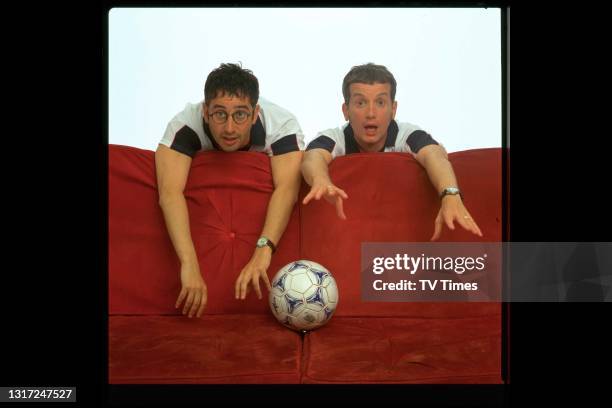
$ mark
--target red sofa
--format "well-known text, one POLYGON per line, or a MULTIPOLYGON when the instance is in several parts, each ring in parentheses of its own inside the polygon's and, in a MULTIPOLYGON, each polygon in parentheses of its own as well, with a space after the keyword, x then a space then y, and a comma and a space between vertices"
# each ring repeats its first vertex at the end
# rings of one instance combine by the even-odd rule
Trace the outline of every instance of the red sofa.
MULTIPOLYGON (((179 265, 165 227, 156 189, 154 152, 125 146, 109 145, 109 384, 135 383, 501 383, 501 304, 476 302, 362 302, 360 292, 360 246, 363 241, 429 242, 439 201, 423 169, 410 155, 401 153, 363 154, 337 158, 330 166, 331 177, 351 197, 345 202, 346 222, 336 217, 334 208, 322 200, 303 206, 300 201, 309 190, 305 183, 270 268, 270 278, 282 266, 294 260, 308 259, 321 263, 333 273, 339 288, 339 305, 328 325, 304 335, 288 330, 275 320, 268 308, 267 297, 260 301, 252 291, 246 301, 234 300, 234 281, 249 259, 264 222, 265 210, 273 187, 268 156, 255 152, 207 152, 196 155, 185 191, 190 213, 192 235, 208 290, 208 303, 204 317, 188 319, 173 308, 180 289, 179 265)), ((481 239, 458 228, 454 231, 444 230, 440 241, 501 241, 501 149, 478 149, 449 154, 465 197, 465 202, 485 236, 481 239)))

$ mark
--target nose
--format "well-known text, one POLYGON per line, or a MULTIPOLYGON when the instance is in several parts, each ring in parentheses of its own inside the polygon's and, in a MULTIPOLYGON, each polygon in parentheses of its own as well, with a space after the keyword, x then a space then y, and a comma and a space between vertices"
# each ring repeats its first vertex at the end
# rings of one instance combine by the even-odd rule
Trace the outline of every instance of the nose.
POLYGON ((224 125, 224 129, 225 133, 230 134, 232 134, 234 131, 234 123, 232 117, 228 117, 227 120, 224 125))
POLYGON ((369 104, 366 113, 368 118, 374 118, 375 116, 375 105, 373 104, 369 104))

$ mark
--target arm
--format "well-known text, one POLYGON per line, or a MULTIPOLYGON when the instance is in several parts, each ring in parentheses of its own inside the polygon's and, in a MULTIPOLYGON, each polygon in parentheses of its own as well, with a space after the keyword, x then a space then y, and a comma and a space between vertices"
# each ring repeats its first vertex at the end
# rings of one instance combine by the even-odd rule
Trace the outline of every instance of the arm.
POLYGON ((324 149, 318 148, 306 151, 303 162, 301 167, 304 178, 311 187, 310 191, 303 200, 303 204, 306 204, 313 199, 318 200, 323 197, 330 203, 335 205, 338 217, 342 219, 346 219, 343 209, 343 200, 348 199, 348 195, 344 191, 333 184, 329 176, 328 170, 328 166, 332 159, 331 153, 324 149))
MULTIPOLYGON (((427 145, 419 150, 416 156, 417 161, 424 167, 432 184, 438 193, 441 193, 446 187, 457 186, 457 181, 445 149, 438 145, 427 145)), ((463 204, 461 197, 458 195, 447 195, 442 198, 441 207, 435 221, 435 230, 431 240, 437 240, 441 232, 442 226, 445 222, 449 229, 454 230, 454 221, 456 221, 465 229, 477 235, 482 236, 480 229, 463 204)))
MULTIPOLYGON (((274 244, 278 245, 287 225, 298 196, 301 183, 300 165, 303 155, 303 151, 295 151, 271 157, 271 165, 274 185, 274 189, 269 202, 265 222, 261 235, 271 240, 274 244)), ((245 299, 251 283, 260 300, 262 296, 259 280, 263 280, 270 291, 271 287, 267 274, 267 270, 271 262, 272 250, 268 246, 261 248, 256 248, 250 260, 242 270, 235 283, 235 299, 245 299)))
POLYGON ((185 316, 188 312, 190 319, 194 314, 200 318, 207 301, 207 288, 201 275, 194 245, 190 234, 189 219, 187 204, 183 193, 192 161, 190 157, 160 144, 155 155, 156 170, 160 204, 171 240, 181 264, 181 278, 182 288, 175 305, 175 309, 185 302, 182 312, 185 316))

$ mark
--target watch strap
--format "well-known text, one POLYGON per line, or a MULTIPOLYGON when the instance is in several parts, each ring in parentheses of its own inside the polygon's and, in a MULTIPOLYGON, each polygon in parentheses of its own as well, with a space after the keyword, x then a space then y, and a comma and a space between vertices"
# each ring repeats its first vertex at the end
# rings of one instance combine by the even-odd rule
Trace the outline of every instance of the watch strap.
POLYGON ((276 247, 273 242, 269 239, 265 237, 263 237, 259 238, 265 240, 265 245, 269 246, 271 249, 273 254, 274 253, 276 252, 276 247))
POLYGON ((457 188, 453 187, 454 188, 445 188, 440 194, 440 199, 444 198, 447 195, 459 195, 462 200, 463 200, 463 195, 461 191, 457 188))

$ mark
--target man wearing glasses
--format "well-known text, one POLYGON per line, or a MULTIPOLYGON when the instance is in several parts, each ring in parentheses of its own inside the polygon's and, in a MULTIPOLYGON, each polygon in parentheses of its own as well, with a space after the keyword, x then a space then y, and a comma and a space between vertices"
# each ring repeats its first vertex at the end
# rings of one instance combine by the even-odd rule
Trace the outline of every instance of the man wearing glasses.
POLYGON ((301 181, 300 166, 304 147, 303 134, 295 117, 286 110, 259 97, 258 81, 251 71, 234 64, 221 64, 219 68, 212 71, 206 80, 204 101, 196 104, 189 104, 171 120, 160 143, 155 156, 160 203, 171 240, 181 263, 180 273, 182 288, 175 305, 177 309, 184 303, 182 313, 190 317, 201 316, 207 301, 207 288, 201 274, 194 245, 190 234, 188 209, 183 192, 194 155, 199 151, 218 150, 226 152, 245 151, 263 152, 269 155, 275 189, 268 205, 266 218, 260 238, 250 260, 238 276, 235 286, 236 299, 245 299, 250 284, 261 300, 260 278, 271 290, 267 271, 274 251, 286 227, 299 191, 301 181))

